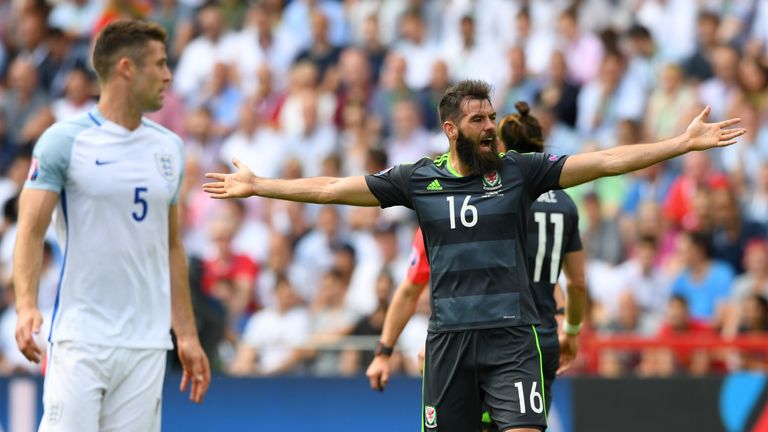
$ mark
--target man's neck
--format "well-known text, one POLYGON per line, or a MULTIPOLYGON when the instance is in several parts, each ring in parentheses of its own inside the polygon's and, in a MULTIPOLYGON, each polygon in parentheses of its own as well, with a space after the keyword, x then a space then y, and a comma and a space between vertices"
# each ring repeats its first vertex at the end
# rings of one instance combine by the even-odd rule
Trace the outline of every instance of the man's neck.
POLYGON ((99 111, 104 118, 131 130, 138 128, 141 124, 142 112, 130 99, 127 95, 123 95, 120 91, 104 88, 101 95, 98 105, 99 111))
POLYGON ((468 176, 472 174, 472 168, 461 160, 459 157, 455 147, 455 142, 450 148, 448 164, 449 164, 450 168, 461 176, 468 176))

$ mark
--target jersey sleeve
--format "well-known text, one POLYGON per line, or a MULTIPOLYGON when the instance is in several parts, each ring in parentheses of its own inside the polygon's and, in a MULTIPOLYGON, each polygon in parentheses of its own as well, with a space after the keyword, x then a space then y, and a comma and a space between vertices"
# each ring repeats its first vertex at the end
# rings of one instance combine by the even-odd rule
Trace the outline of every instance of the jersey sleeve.
POLYGON ((24 188, 48 190, 58 192, 64 188, 76 131, 72 130, 63 124, 56 124, 45 131, 35 145, 31 165, 24 188))
POLYGON ((410 182, 410 178, 415 168, 415 164, 401 164, 375 174, 364 176, 370 192, 379 200, 382 208, 400 205, 413 209, 409 186, 410 182))
POLYGON ((430 275, 430 269, 421 229, 418 229, 414 236, 412 247, 411 255, 409 259, 409 267, 407 273, 407 280, 414 284, 425 284, 429 281, 430 275))
POLYGON ((179 159, 179 170, 178 183, 175 191, 173 196, 171 200, 171 204, 173 205, 178 203, 179 196, 182 184, 184 180, 186 163, 185 152, 183 142, 180 137, 179 137, 174 134, 174 138, 178 145, 179 159))
POLYGON ((523 173, 527 190, 532 200, 536 199, 543 193, 550 190, 561 189, 559 183, 561 172, 567 156, 558 156, 553 154, 541 153, 525 153, 518 156, 519 165, 523 173))
POLYGON ((572 208, 571 216, 572 220, 572 229, 570 234, 568 243, 566 244, 564 252, 566 253, 579 251, 583 249, 583 247, 580 236, 579 223, 579 216, 577 208, 575 204, 570 200, 570 205, 572 208))

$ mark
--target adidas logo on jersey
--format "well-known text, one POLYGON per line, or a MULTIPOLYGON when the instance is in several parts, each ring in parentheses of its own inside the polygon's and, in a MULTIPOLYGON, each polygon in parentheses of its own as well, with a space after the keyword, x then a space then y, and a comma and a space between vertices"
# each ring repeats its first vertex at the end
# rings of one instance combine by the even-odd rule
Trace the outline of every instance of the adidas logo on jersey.
POLYGON ((427 186, 427 190, 432 191, 439 191, 443 189, 441 185, 437 179, 435 179, 427 186))

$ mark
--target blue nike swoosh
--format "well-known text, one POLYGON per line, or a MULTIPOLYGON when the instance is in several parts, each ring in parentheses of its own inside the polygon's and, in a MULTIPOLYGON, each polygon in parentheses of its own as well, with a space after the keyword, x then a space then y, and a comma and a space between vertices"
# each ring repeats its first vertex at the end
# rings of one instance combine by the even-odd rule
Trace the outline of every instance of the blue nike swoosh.
POLYGON ((98 159, 96 159, 95 164, 99 166, 104 165, 115 163, 118 161, 116 160, 106 161, 102 161, 98 159))

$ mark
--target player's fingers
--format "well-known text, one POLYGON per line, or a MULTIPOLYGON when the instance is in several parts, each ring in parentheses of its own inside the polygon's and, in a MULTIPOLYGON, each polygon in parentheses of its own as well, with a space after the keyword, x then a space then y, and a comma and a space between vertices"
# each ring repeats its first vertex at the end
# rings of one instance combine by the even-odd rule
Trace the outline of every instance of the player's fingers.
POLYGON ((556 372, 556 375, 560 375, 569 369, 571 365, 571 359, 569 358, 561 358, 560 364, 556 372))
POLYGON ((180 385, 180 391, 183 392, 186 390, 189 380, 190 377, 188 373, 185 368, 182 375, 182 379, 180 385))
POLYGON ((38 314, 33 317, 32 332, 35 334, 39 334, 42 323, 42 317, 38 314))
POLYGON ((738 141, 734 139, 732 140, 724 141, 720 141, 718 144, 718 145, 723 147, 732 145, 736 143, 738 141))
POLYGON ((385 370, 381 372, 380 385, 380 390, 384 390, 388 383, 389 379, 389 373, 385 370))
POLYGON ((235 158, 233 161, 232 160, 234 166, 239 170, 244 168, 245 166, 241 161, 235 158))
POLYGON ((206 173, 205 176, 207 178, 223 181, 228 174, 222 173, 206 173))
POLYGON ((21 350, 24 356, 29 360, 35 363, 39 363, 42 353, 41 349, 32 341, 28 341, 23 350, 21 350))
POLYGON ((370 385, 373 390, 379 390, 380 388, 380 374, 375 372, 370 372, 368 373, 369 383, 370 385))
POLYGON ((207 185, 203 187, 203 191, 210 193, 221 193, 225 191, 223 184, 221 185, 207 185))
POLYGON ((724 139, 730 139, 735 138, 742 135, 746 132, 744 129, 736 129, 732 130, 725 130, 721 136, 721 140, 724 139))
POLYGON ((720 122, 716 125, 721 128, 726 128, 730 126, 738 123, 741 122, 741 118, 733 118, 723 121, 720 122))
POLYGON ((702 121, 706 121, 706 120, 708 117, 711 110, 711 108, 708 104, 696 118, 702 121))

